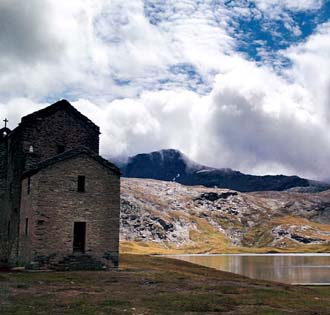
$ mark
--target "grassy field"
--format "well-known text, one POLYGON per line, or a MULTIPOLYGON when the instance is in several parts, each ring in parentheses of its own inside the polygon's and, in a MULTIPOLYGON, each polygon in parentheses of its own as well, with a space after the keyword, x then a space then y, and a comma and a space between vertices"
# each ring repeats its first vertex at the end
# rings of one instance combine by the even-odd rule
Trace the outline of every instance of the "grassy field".
POLYGON ((193 314, 266 314, 309 314, 330 314, 330 287, 297 287, 263 281, 259 281, 232 274, 214 270, 180 261, 165 258, 123 254, 121 258, 121 267, 118 271, 106 272, 69 272, 65 273, 49 272, 36 272, 0 273, 0 315, 67 315, 75 314, 79 315, 128 314, 132 315, 193 314))

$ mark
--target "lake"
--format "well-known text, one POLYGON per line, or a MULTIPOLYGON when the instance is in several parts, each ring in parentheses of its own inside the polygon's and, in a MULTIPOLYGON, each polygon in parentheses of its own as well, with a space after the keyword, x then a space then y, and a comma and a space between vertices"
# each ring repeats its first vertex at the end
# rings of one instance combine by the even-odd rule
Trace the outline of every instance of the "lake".
POLYGON ((292 284, 307 285, 330 285, 330 254, 225 254, 221 255, 172 255, 167 257, 174 258, 201 265, 246 276, 251 278, 275 281, 292 284))

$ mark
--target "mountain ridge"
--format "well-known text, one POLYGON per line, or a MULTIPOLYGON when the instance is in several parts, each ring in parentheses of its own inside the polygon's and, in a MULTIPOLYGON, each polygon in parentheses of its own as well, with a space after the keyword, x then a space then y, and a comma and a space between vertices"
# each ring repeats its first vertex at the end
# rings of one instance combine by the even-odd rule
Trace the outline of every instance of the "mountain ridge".
POLYGON ((239 171, 233 170, 229 168, 216 168, 203 165, 191 160, 184 154, 178 150, 172 149, 162 149, 164 150, 155 151, 148 153, 141 153, 129 158, 127 162, 121 165, 121 170, 124 177, 135 178, 145 178, 176 182, 184 185, 193 186, 201 185, 207 187, 214 187, 231 189, 242 192, 265 191, 282 191, 295 188, 298 193, 299 189, 303 192, 317 192, 330 189, 330 184, 308 180, 297 176, 275 175, 265 175, 261 176, 245 174, 239 171))

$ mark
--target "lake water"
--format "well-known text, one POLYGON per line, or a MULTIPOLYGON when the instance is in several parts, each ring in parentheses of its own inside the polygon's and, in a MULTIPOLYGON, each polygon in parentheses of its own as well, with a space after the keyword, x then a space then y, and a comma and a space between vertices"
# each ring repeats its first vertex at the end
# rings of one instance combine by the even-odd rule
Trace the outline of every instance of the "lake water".
POLYGON ((292 284, 311 285, 330 285, 330 254, 230 254, 226 255, 174 255, 169 257, 178 259, 205 266, 246 276, 251 278, 268 280, 292 284))

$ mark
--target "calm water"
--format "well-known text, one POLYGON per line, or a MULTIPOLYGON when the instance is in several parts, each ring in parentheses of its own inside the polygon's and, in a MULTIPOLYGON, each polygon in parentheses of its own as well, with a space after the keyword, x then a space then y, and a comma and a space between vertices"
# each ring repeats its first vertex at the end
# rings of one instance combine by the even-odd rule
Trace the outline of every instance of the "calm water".
POLYGON ((246 254, 229 254, 227 255, 176 255, 170 257, 190 262, 217 269, 247 276, 251 278, 269 280, 293 284, 305 284, 330 285, 330 254, 264 254, 260 255, 246 254))

